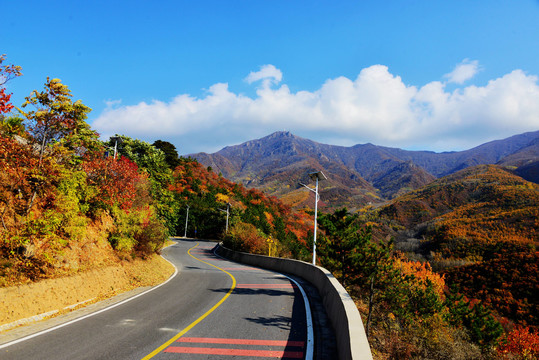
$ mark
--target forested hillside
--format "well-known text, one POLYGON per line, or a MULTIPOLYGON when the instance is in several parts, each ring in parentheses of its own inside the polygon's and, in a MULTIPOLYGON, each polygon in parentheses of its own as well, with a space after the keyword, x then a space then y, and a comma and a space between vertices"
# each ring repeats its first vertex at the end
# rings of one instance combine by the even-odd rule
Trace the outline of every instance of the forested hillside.
MULTIPOLYGON (((1 115, 0 127, 0 285, 4 286, 62 275, 135 257, 143 257, 159 250, 167 238, 168 232, 152 197, 152 182, 146 171, 125 157, 105 157, 106 147, 85 121, 90 109, 78 101, 73 102, 70 90, 57 79, 47 79, 43 90, 33 92, 27 97, 18 114, 1 115)), ((13 108, 6 102, 1 112, 7 113, 13 108)))
MULTIPOLYGON (((159 140, 152 144, 118 134, 104 143, 85 121, 90 110, 79 100, 73 102, 71 91, 58 79, 47 78, 44 89, 32 92, 21 107, 16 110, 2 86, 0 105, 0 287, 62 275, 148 255, 159 251, 170 234, 214 239, 225 237, 227 220, 230 234, 245 234, 245 243, 236 243, 235 248, 267 254, 269 236, 273 238, 274 252, 286 256, 305 258, 309 252, 306 242, 310 222, 305 215, 291 212, 290 208, 256 190, 250 190, 216 175, 192 159, 179 158, 174 145, 159 140)), ((9 81, 22 74, 19 67, 2 65, 0 78, 9 81)))
POLYGON ((377 210, 376 215, 379 224, 384 224, 396 238, 396 248, 406 253, 407 257, 427 262, 443 276, 447 285, 473 302, 477 302, 491 309, 507 330, 516 328, 523 333, 528 326, 536 336, 539 325, 539 282, 537 277, 539 260, 539 186, 514 175, 509 171, 494 165, 484 165, 466 169, 438 180, 421 189, 395 199, 392 203, 377 210))

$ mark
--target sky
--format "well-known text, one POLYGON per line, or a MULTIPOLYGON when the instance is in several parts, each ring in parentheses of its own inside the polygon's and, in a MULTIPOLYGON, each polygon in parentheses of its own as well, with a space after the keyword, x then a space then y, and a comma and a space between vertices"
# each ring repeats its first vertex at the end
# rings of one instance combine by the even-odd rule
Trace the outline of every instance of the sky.
POLYGON ((1 1, 3 17, 0 21, 0 54, 6 54, 5 64, 21 65, 24 75, 5 84, 14 104, 19 107, 34 89, 42 90, 47 77, 58 78, 71 89, 73 98, 92 108, 87 120, 104 140, 118 133, 152 143, 158 139, 173 143, 180 154, 215 152, 224 147, 263 137, 277 131, 286 131, 322 143, 347 146, 366 143, 415 150, 452 151, 468 149, 489 141, 539 129, 539 0, 439 0, 377 1, 260 0, 66 1, 1 1))

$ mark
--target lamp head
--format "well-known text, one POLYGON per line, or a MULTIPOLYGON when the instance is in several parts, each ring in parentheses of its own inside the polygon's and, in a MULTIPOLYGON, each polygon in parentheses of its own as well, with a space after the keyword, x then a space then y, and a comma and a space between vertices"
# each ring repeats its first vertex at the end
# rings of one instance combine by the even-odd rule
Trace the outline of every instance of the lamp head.
POLYGON ((327 180, 327 178, 323 173, 322 171, 317 171, 319 172, 314 172, 309 174, 309 177, 313 180, 319 179, 318 180, 318 181, 327 180))

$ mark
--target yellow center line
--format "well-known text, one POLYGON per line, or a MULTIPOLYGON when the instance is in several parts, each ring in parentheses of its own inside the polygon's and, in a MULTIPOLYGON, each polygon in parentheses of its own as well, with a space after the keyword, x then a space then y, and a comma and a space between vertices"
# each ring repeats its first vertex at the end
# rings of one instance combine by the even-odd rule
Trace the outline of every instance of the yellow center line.
POLYGON ((236 281, 235 277, 225 270, 217 266, 197 258, 191 254, 191 250, 197 247, 200 244, 198 243, 188 250, 188 254, 195 259, 203 263, 211 266, 225 273, 231 277, 232 281, 232 285, 230 289, 226 295, 217 303, 210 309, 196 320, 189 325, 169 340, 159 347, 142 359, 143 360, 147 360, 152 358, 159 353, 169 346, 190 330, 204 319, 211 313, 221 305, 229 296, 236 287, 236 281))

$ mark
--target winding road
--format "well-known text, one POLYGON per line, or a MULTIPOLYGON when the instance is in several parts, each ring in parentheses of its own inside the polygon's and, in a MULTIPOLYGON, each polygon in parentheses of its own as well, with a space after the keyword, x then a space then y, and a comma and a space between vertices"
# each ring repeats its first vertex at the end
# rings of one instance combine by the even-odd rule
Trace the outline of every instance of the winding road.
POLYGON ((30 338, 0 346, 0 359, 199 359, 313 359, 313 333, 310 309, 303 290, 294 280, 274 272, 246 266, 223 259, 213 253, 214 243, 182 239, 163 251, 163 256, 177 267, 179 273, 161 286, 119 305, 68 323, 30 338))

